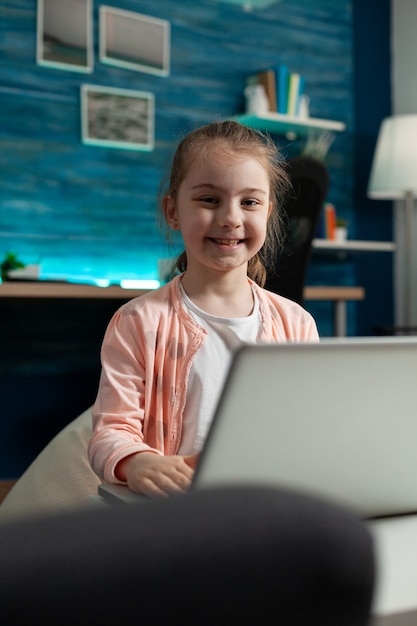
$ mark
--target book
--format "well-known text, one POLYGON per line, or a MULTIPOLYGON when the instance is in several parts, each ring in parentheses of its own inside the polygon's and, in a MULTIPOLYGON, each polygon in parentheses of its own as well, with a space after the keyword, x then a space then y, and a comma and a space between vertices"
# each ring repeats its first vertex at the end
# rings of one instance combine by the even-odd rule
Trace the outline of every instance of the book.
POLYGON ((277 93, 276 97, 277 105, 277 112, 281 114, 287 114, 288 96, 288 88, 289 72, 288 68, 284 63, 280 63, 275 69, 276 79, 276 85, 277 93))
POLYGON ((335 208, 333 204, 329 202, 324 204, 325 218, 325 228, 326 238, 330 240, 336 240, 336 212, 335 208))
POLYGON ((300 75, 298 90, 298 93, 296 105, 296 110, 295 114, 297 117, 300 116, 301 112, 300 107, 305 88, 305 79, 303 75, 300 75))
POLYGON ((293 72, 289 74, 288 89, 288 97, 287 114, 290 116, 297 116, 297 106, 299 102, 299 96, 301 77, 299 73, 293 72))

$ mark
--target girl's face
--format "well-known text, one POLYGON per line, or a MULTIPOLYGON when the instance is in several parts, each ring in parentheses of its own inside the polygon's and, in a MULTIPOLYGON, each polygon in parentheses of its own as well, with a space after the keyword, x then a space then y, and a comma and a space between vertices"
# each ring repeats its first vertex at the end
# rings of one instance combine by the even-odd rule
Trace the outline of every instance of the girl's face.
POLYGON ((248 260, 258 252, 265 241, 268 218, 271 210, 270 187, 267 171, 259 161, 249 156, 234 154, 223 146, 216 144, 206 150, 204 157, 195 159, 191 164, 185 177, 179 187, 176 198, 166 197, 164 209, 167 220, 170 227, 181 232, 187 255, 187 269, 222 271, 226 272, 241 268, 246 272, 248 260))

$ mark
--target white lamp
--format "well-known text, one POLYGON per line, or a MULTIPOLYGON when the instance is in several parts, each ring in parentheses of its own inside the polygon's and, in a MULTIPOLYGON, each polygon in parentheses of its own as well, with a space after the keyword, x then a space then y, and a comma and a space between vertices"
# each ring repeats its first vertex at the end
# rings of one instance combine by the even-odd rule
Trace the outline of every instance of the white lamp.
POLYGON ((376 199, 404 200, 405 213, 404 218, 403 275, 404 279, 403 286, 403 326, 411 327, 412 293, 412 257, 413 235, 414 199, 417 195, 417 115, 399 115, 386 118, 382 121, 379 133, 372 165, 368 188, 368 197, 376 199))

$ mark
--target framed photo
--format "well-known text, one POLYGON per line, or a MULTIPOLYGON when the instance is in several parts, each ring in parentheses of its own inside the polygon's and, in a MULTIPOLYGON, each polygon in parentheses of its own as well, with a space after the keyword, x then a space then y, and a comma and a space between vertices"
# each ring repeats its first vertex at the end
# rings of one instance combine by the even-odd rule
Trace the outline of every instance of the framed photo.
POLYGON ((100 5, 99 10, 99 31, 100 35, 99 48, 99 57, 101 62, 137 71, 145 72, 163 76, 169 75, 170 67, 170 25, 168 21, 133 12, 100 5))
POLYGON ((93 56, 92 13, 92 0, 37 0, 37 35, 36 58, 38 64, 61 69, 87 73, 92 73, 94 64, 93 56))
POLYGON ((154 147, 154 94, 140 91, 106 87, 83 84, 81 88, 81 109, 82 141, 86 144, 99 146, 134 150, 151 151, 154 147))

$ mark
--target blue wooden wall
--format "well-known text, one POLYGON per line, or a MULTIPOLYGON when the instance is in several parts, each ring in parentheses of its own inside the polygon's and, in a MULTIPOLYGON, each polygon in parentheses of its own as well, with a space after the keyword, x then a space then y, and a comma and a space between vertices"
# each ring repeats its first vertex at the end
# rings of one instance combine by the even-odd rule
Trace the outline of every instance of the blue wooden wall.
MULTIPOLYGON (((304 75, 312 116, 344 121, 347 131, 337 134, 326 161, 331 179, 329 198, 336 206, 339 214, 350 219, 350 236, 355 237, 356 217, 353 205, 353 148, 354 122, 352 0, 284 0, 265 9, 246 12, 237 6, 213 0, 115 0, 109 5, 169 20, 171 27, 171 71, 167 78, 105 65, 98 60, 98 1, 94 0, 94 70, 90 75, 36 65, 36 0, 7 0, 0 3, 0 255, 12 249, 27 263, 42 262, 42 278, 84 281, 103 279, 118 283, 123 278, 158 279, 158 258, 171 254, 155 220, 160 179, 167 175, 169 161, 178 139, 195 126, 243 111, 245 78, 249 74, 281 62, 304 75), (153 92, 155 96, 155 149, 151 152, 139 152, 82 145, 80 126, 80 86, 85 83, 153 92)), ((353 284, 356 280, 354 266, 348 259, 341 263, 317 256, 310 267, 309 283, 353 284)), ((331 333, 331 319, 328 308, 311 306, 323 335, 331 333)), ((277 138, 285 157, 301 150, 302 143, 277 138)), ((350 333, 355 334, 355 319, 351 316, 350 333)))
MULTIPOLYGON (((391 114, 391 50, 390 43, 391 21, 391 0, 354 0, 354 81, 355 103, 354 168, 354 205, 357 216, 357 239, 370 239, 393 240, 393 207, 390 201, 377 201, 367 198, 366 192, 375 146, 380 124, 383 118, 391 114)), ((371 334, 376 327, 391 327, 394 321, 393 255, 389 253, 364 254, 357 256, 355 267, 355 272, 358 283, 366 286, 366 300, 358 306, 356 318, 356 332, 360 335, 371 334)))

